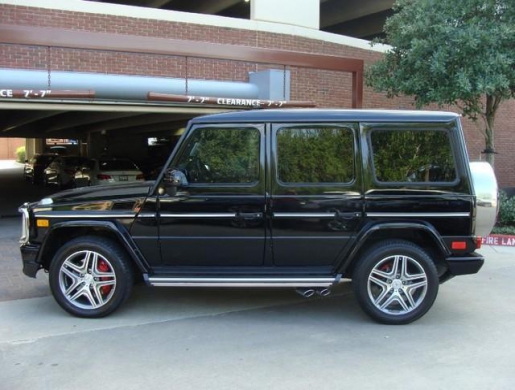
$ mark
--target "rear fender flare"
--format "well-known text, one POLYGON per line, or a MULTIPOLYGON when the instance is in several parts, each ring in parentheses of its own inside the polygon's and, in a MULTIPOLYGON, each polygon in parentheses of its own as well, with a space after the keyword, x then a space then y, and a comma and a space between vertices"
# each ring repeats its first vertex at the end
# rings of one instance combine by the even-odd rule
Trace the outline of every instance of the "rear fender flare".
POLYGON ((412 231, 417 230, 422 231, 430 236, 433 240, 438 250, 446 257, 450 256, 451 254, 444 241, 435 228, 430 225, 420 222, 390 222, 386 223, 381 223, 371 226, 369 225, 364 227, 362 231, 358 233, 353 245, 346 253, 336 265, 335 269, 342 273, 346 271, 351 264, 355 261, 358 254, 370 241, 371 237, 378 232, 385 231, 391 232, 395 230, 407 230, 412 231))

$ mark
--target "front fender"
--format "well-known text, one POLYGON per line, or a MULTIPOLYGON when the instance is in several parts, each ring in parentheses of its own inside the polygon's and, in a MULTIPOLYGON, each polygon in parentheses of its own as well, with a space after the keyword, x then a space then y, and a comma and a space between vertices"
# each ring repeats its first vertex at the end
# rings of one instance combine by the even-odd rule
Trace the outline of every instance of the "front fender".
POLYGON ((117 223, 110 221, 82 221, 69 221, 57 223, 50 227, 41 245, 41 249, 38 254, 37 262, 43 264, 45 254, 47 253, 48 249, 56 235, 65 234, 62 229, 92 229, 96 231, 108 231, 114 235, 140 270, 141 272, 145 273, 149 272, 150 267, 129 234, 123 226, 119 226, 117 223))

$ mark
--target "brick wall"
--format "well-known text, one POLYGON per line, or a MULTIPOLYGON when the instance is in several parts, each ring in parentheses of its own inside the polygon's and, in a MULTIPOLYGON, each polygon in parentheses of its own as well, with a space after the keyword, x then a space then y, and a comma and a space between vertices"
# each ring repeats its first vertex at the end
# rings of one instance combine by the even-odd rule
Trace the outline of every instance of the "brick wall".
MULTIPOLYGON (((50 10, 2 4, 0 8, 3 23, 8 24, 62 28, 64 30, 78 30, 221 43, 333 55, 364 59, 366 64, 370 64, 380 58, 380 53, 357 48, 290 35, 193 24, 55 10, 50 10)), ((26 69, 47 69, 49 57, 51 70, 97 72, 101 73, 180 77, 234 81, 248 81, 248 72, 279 66, 230 61, 191 58, 186 62, 184 57, 118 53, 64 49, 54 49, 9 45, 0 45, 0 67, 26 69)), ((351 77, 348 73, 288 67, 291 72, 291 100, 313 100, 321 107, 351 107, 351 77)), ((501 186, 515 186, 515 100, 501 105, 495 125, 496 131, 496 171, 501 186)), ((410 98, 387 99, 384 95, 376 93, 365 87, 363 103, 364 108, 412 108, 410 98)), ((484 148, 484 139, 477 125, 467 120, 463 120, 468 149, 471 159, 479 159, 484 148)), ((448 110, 457 111, 454 107, 443 107, 448 110)))

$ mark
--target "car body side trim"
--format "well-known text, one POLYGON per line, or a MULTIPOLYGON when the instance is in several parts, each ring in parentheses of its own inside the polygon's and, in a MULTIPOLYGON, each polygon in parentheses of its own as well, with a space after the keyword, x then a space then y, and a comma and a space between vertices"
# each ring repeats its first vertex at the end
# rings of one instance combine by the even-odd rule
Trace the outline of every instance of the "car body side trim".
POLYGON ((159 216, 165 218, 234 218, 238 215, 235 213, 187 213, 189 214, 183 213, 185 214, 177 213, 160 213, 159 216))
POLYGON ((273 216, 275 218, 331 218, 331 219, 335 218, 336 214, 334 212, 332 213, 293 213, 281 212, 275 213, 274 211, 273 216))
POLYGON ((118 214, 114 213, 110 214, 94 213, 96 214, 78 213, 74 214, 64 213, 36 213, 33 215, 37 218, 65 218, 63 219, 74 218, 80 219, 83 218, 88 218, 103 219, 110 218, 108 219, 117 218, 135 218, 137 214, 133 213, 122 213, 118 214))
POLYGON ((144 212, 146 213, 142 213, 138 214, 138 217, 141 218, 156 218, 157 214, 155 213, 150 213, 144 212))
POLYGON ((433 212, 435 213, 429 212, 409 212, 405 213, 389 212, 370 212, 365 214, 368 217, 419 217, 417 218, 426 217, 470 217, 470 212, 433 212))

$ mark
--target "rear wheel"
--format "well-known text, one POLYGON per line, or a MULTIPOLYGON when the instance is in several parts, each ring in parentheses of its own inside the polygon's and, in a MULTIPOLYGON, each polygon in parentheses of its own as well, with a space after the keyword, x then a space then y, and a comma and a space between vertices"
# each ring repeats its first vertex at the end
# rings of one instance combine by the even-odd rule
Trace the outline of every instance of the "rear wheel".
POLYGON ((363 310, 376 321, 387 324, 405 324, 416 320, 425 314, 431 307, 438 293, 439 281, 435 265, 429 256, 418 246, 406 241, 385 241, 375 246, 365 254, 355 269, 353 279, 353 287, 358 301, 363 310))
POLYGON ((54 298, 63 309, 76 316, 90 318, 103 317, 115 311, 128 297, 132 289, 133 279, 132 267, 126 254, 114 241, 100 237, 88 236, 75 239, 65 244, 56 254, 51 264, 49 273, 50 287, 54 298))

